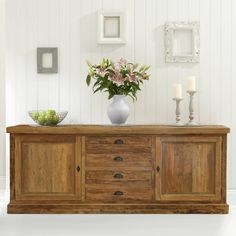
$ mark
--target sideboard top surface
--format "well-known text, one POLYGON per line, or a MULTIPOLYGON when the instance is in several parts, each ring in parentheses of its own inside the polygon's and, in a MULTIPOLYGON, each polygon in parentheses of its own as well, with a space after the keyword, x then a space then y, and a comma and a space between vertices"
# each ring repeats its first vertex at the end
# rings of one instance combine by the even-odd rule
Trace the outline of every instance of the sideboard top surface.
POLYGON ((231 130, 227 127, 220 125, 215 125, 189 126, 185 126, 177 127, 179 126, 157 125, 126 125, 122 126, 104 125, 64 125, 53 127, 46 126, 26 125, 17 125, 15 126, 7 127, 7 133, 16 134, 80 134, 84 135, 97 134, 106 134, 104 135, 113 134, 148 134, 152 135, 171 134, 226 134, 231 130))

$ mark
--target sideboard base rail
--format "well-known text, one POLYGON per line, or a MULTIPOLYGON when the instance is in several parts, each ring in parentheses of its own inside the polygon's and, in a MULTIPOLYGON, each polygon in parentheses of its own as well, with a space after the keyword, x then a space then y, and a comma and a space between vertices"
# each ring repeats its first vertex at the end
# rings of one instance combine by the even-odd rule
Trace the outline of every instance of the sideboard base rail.
POLYGON ((55 204, 14 204, 8 204, 8 213, 15 214, 19 213, 36 214, 94 214, 98 213, 117 214, 121 214, 125 213, 132 214, 185 214, 187 213, 192 214, 227 214, 229 210, 228 204, 166 204, 94 204, 90 205, 86 204, 69 204, 65 205, 55 204))

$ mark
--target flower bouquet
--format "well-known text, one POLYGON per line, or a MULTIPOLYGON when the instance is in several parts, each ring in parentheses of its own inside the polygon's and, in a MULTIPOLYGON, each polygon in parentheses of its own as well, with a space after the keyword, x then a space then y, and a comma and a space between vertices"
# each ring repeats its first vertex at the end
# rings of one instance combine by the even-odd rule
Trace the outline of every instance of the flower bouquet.
POLYGON ((128 62, 124 59, 120 59, 119 61, 115 63, 109 59, 103 59, 100 64, 94 65, 87 61, 89 71, 86 80, 88 86, 91 84, 92 80, 94 81, 93 86, 93 92, 103 91, 108 93, 108 99, 114 98, 113 102, 108 108, 108 115, 112 122, 113 123, 118 124, 125 123, 126 120, 129 114, 129 108, 124 105, 123 96, 130 96, 133 100, 137 100, 136 92, 140 90, 140 85, 143 84, 143 81, 148 80, 150 76, 147 72, 150 66, 140 66, 136 64, 128 62))

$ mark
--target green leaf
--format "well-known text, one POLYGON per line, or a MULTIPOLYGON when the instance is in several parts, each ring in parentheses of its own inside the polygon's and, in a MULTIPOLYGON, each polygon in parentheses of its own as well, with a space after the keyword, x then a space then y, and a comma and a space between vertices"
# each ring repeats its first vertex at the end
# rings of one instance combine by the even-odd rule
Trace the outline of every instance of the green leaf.
POLYGON ((112 94, 111 92, 108 97, 109 101, 114 95, 113 92, 112 94))
POLYGON ((93 87, 93 89, 101 82, 97 80, 94 84, 93 87))
POLYGON ((139 69, 139 72, 141 72, 145 69, 145 65, 143 66, 139 69))
POLYGON ((102 90, 101 87, 102 86, 98 87, 98 88, 94 90, 94 93, 98 92, 100 90, 101 91, 102 90))
POLYGON ((150 68, 150 64, 149 66, 145 66, 144 72, 145 71, 146 71, 150 68))
POLYGON ((91 76, 89 74, 86 79, 87 86, 89 86, 91 82, 91 76))

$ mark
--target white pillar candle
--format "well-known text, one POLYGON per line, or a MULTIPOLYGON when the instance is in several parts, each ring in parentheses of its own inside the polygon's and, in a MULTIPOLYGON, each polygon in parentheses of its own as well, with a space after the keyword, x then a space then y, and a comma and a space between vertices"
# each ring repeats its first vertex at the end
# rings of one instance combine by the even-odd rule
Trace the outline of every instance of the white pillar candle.
POLYGON ((174 87, 174 98, 181 99, 182 99, 182 84, 175 84, 174 87))
POLYGON ((196 91, 196 81, 195 76, 190 76, 188 77, 188 81, 187 90, 190 91, 196 91))

